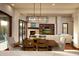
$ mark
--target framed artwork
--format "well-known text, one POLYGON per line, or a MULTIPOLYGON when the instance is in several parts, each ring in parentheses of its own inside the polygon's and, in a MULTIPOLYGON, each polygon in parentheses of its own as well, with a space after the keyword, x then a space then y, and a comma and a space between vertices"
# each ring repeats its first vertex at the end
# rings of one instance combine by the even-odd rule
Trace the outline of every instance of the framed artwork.
POLYGON ((36 27, 36 23, 31 23, 31 27, 36 27))

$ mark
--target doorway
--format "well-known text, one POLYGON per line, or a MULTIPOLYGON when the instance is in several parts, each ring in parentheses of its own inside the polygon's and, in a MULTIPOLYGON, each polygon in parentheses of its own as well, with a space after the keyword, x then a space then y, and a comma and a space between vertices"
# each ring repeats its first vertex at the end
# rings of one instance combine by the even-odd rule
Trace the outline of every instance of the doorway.
POLYGON ((19 20, 19 44, 21 45, 23 41, 23 40, 27 38, 27 22, 22 20, 19 20))
POLYGON ((2 11, 0 11, 0 33, 2 33, 10 37, 12 36, 12 17, 6 13, 2 11))
POLYGON ((7 41, 9 41, 3 37, 11 37, 12 35, 12 17, 6 13, 0 10, 0 49, 1 51, 7 49, 8 48, 7 44, 8 45, 7 41))

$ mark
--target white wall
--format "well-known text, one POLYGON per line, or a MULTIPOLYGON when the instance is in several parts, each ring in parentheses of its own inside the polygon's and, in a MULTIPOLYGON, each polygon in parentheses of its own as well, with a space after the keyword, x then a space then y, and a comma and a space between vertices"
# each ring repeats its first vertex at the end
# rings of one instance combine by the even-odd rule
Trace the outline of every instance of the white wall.
POLYGON ((18 39, 19 35, 18 37, 19 32, 18 34, 19 30, 18 32, 19 28, 18 30, 19 26, 19 18, 20 14, 15 10, 14 15, 12 22, 12 36, 17 43, 18 41, 18 39))
POLYGON ((62 25, 61 16, 57 16, 57 34, 62 34, 62 25))
POLYGON ((13 19, 12 24, 12 34, 15 41, 18 42, 19 38, 19 20, 23 20, 26 21, 26 16, 22 15, 16 10, 15 10, 13 19))
POLYGON ((27 21, 26 18, 26 16, 21 14, 20 13, 19 19, 26 21, 27 21))
POLYGON ((73 42, 75 47, 78 48, 79 48, 79 10, 76 10, 74 14, 73 13, 74 25, 74 35, 73 42))

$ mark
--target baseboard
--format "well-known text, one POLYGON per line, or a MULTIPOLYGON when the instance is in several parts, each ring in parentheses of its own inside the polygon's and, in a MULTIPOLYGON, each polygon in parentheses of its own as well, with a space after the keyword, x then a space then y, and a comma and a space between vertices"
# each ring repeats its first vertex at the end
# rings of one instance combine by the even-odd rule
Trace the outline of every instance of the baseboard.
POLYGON ((9 48, 8 48, 6 49, 5 50, 5 51, 9 51, 9 48))
POLYGON ((73 40, 71 43, 73 48, 77 49, 78 51, 79 49, 79 48, 78 48, 73 45, 73 40))

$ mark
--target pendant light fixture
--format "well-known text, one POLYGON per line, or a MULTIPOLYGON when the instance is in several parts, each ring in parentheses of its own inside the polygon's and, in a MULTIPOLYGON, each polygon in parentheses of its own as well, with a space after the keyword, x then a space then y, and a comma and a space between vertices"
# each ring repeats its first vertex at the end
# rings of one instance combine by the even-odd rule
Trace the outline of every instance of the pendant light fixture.
POLYGON ((52 6, 55 6, 55 3, 53 3, 52 6))
MULTIPOLYGON (((41 17, 41 4, 40 2, 40 6, 39 13, 41 17)), ((34 18, 35 16, 35 2, 34 4, 34 18)))
POLYGON ((35 2, 34 4, 34 17, 33 15, 35 21, 35 2))
POLYGON ((34 4, 34 18, 35 16, 35 2, 34 4))
MULTIPOLYGON (((39 15, 41 19, 41 2, 39 6, 40 7, 39 10, 39 15)), ((34 20, 36 20, 35 17, 36 16, 35 13, 35 2, 34 5, 34 20)))
POLYGON ((39 23, 41 20, 41 3, 38 5, 40 6, 39 11, 39 23))
POLYGON ((41 2, 40 4, 40 18, 41 16, 41 2))

